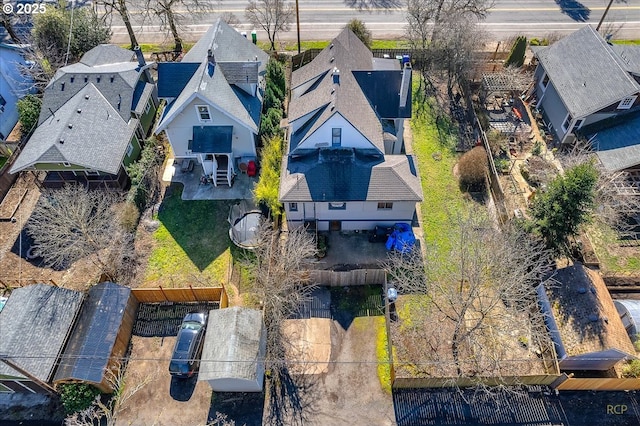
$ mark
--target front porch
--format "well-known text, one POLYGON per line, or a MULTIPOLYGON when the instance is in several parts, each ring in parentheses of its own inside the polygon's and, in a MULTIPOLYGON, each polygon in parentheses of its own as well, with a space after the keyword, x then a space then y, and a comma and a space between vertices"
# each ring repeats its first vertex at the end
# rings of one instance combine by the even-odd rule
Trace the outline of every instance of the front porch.
POLYGON ((215 186, 211 183, 202 183, 202 179, 204 172, 202 165, 196 163, 191 167, 183 168, 182 162, 188 160, 171 158, 167 162, 162 179, 164 182, 179 183, 183 183, 182 200, 230 200, 253 199, 252 191, 258 178, 257 176, 251 177, 246 174, 242 173, 235 175, 231 186, 215 186))

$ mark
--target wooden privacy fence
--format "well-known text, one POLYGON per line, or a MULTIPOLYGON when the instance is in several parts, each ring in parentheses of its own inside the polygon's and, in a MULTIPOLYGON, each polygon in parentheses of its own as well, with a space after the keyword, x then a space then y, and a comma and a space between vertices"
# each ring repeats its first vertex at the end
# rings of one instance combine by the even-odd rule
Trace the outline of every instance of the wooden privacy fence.
POLYGON ((426 377, 422 378, 412 377, 394 377, 392 384, 393 389, 410 388, 421 388, 476 387, 479 381, 489 386, 504 385, 550 385, 559 379, 559 375, 537 375, 517 377, 504 377, 494 378, 490 377, 482 378, 475 378, 459 377, 455 378, 449 377, 426 377))
POLYGON ((310 270, 310 278, 312 283, 320 285, 337 286, 370 285, 380 285, 384 284, 386 275, 384 270, 380 269, 354 269, 356 270, 344 271, 318 270, 310 270))
POLYGON ((132 293, 139 303, 151 303, 172 302, 176 303, 199 302, 210 301, 219 302, 222 309, 228 306, 228 297, 223 287, 192 287, 192 286, 181 288, 164 288, 160 286, 157 288, 152 288, 132 289, 132 293))
POLYGON ((567 390, 574 390, 611 391, 640 390, 640 379, 634 378, 576 378, 565 376, 565 380, 555 387, 558 391, 567 390))

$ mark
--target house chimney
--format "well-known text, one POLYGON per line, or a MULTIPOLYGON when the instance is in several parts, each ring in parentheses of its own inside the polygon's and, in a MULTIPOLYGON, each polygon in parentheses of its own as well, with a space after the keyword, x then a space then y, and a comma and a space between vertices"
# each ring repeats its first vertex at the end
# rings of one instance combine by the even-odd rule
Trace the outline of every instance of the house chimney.
POLYGON ((212 76, 214 72, 216 64, 215 56, 214 55, 212 49, 208 49, 207 57, 208 63, 208 72, 209 76, 212 76))
POLYGON ((333 72, 333 83, 336 84, 340 84, 340 78, 339 80, 340 74, 340 70, 334 67, 333 72))
POLYGON ((410 62, 405 62, 404 67, 402 71, 402 77, 400 91, 399 96, 400 94, 399 108, 403 109, 407 107, 407 102, 408 98, 409 90, 411 90, 411 76, 412 70, 410 62))
POLYGON ((136 56, 138 63, 140 67, 144 67, 146 66, 146 62, 144 58, 143 54, 139 46, 137 44, 134 48, 134 52, 136 56))

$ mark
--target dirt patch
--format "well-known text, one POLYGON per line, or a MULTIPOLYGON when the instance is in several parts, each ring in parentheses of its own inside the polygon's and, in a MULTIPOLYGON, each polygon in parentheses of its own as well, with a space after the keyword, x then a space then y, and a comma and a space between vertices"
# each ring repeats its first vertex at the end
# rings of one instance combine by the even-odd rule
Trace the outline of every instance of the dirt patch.
POLYGON ((145 337, 133 336, 130 359, 125 376, 125 383, 139 383, 146 378, 152 378, 151 382, 139 390, 126 404, 118 417, 118 423, 126 425, 139 425, 146 424, 178 426, 187 425, 206 424, 208 416, 212 391, 207 383, 197 381, 197 376, 186 380, 179 380, 171 377, 168 371, 168 366, 175 342, 176 337, 145 337))

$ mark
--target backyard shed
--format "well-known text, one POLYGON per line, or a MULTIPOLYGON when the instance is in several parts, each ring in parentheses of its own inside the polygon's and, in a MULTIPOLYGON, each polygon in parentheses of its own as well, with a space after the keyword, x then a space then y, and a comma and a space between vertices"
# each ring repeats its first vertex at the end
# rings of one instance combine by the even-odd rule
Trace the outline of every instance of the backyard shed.
POLYGON ((82 292, 41 284, 35 284, 13 290, 3 309, 0 313, 0 328, 2 335, 0 339, 0 356, 15 367, 0 361, 0 392, 43 392, 52 381, 58 361, 68 339, 70 331, 79 313, 84 296, 82 292))
POLYGON ((592 271, 577 262, 574 266, 558 269, 554 278, 558 284, 551 286, 539 285, 537 289, 539 303, 556 350, 559 366, 562 371, 590 370, 601 371, 608 370, 621 361, 635 357, 635 351, 605 284, 597 272, 592 271))
POLYGON ((208 382, 213 390, 219 392, 262 392, 264 376, 264 360, 266 349, 266 332, 261 311, 239 307, 233 307, 224 309, 210 311, 198 380, 208 382))
POLYGON ((55 384, 66 382, 80 382, 90 384, 107 393, 113 391, 107 371, 117 372, 118 364, 127 350, 136 316, 137 300, 132 294, 129 288, 110 282, 104 282, 94 286, 89 290, 87 298, 83 304, 78 320, 70 335, 68 344, 61 357, 60 364, 54 379, 55 384))

